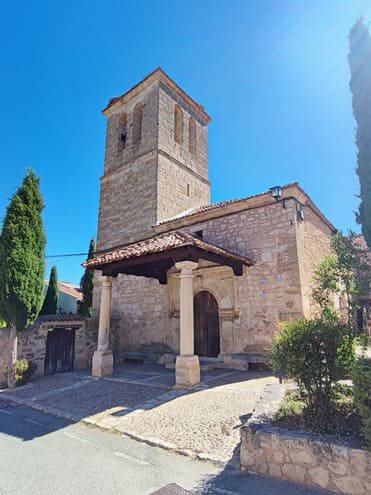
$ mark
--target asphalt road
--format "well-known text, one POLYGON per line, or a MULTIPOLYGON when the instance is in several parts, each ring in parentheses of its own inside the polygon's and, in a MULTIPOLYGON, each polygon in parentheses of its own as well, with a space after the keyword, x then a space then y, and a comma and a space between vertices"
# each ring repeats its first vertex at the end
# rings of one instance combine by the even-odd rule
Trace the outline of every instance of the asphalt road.
MULTIPOLYGON (((193 494, 240 495, 323 495, 328 492, 285 482, 240 473, 230 469, 221 470, 209 463, 174 454, 124 437, 60 419, 26 407, 17 406, 0 400, 0 495, 7 495, 138 495, 148 495, 170 483, 174 483, 193 494)), ((166 493, 172 494, 181 493, 169 489, 166 493)))

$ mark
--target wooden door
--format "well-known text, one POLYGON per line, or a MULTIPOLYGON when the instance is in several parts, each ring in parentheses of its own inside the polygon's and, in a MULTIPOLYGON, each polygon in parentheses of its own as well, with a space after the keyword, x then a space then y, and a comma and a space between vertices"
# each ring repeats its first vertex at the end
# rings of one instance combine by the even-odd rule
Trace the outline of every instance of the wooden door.
POLYGON ((73 371, 74 353, 75 333, 75 329, 54 329, 48 332, 46 346, 45 366, 44 367, 45 375, 59 373, 69 371, 73 371))
POLYGON ((212 294, 206 291, 201 291, 194 299, 194 351, 196 355, 203 356, 216 357, 220 352, 220 339, 219 322, 218 305, 216 299, 212 294))

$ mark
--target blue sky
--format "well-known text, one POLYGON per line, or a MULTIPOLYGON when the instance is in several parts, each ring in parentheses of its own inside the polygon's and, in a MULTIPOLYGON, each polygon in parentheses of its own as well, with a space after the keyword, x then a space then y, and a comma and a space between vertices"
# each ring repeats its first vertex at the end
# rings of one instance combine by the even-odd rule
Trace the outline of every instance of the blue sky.
MULTIPOLYGON (((213 201, 242 197, 265 191, 274 185, 298 181, 329 219, 341 230, 358 229, 353 213, 357 208, 358 179, 355 173, 356 153, 347 60, 349 29, 361 14, 371 22, 371 5, 369 0, 179 0, 166 1, 66 0, 62 2, 17 0, 13 2, 0 2, 0 51, 2 67, 0 82, 1 115, 0 126, 0 219, 29 166, 41 177, 41 188, 45 202, 44 219, 47 236, 47 255, 87 252, 91 235, 96 235, 99 192, 99 178, 102 174, 105 138, 105 120, 101 112, 109 98, 123 93, 159 65, 195 99, 204 105, 213 120, 209 127, 209 164, 213 201)), ((79 282, 83 257, 64 258, 48 259, 46 278, 53 263, 57 264, 60 280, 79 282)))

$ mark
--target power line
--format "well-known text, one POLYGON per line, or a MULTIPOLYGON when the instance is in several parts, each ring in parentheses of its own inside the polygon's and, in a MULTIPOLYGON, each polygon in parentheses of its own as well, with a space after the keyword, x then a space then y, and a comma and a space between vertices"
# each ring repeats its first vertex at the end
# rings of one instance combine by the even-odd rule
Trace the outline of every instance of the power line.
POLYGON ((79 257, 83 256, 87 256, 89 254, 85 252, 86 253, 70 253, 66 254, 52 255, 46 255, 45 258, 54 258, 71 257, 75 257, 79 256, 79 257))

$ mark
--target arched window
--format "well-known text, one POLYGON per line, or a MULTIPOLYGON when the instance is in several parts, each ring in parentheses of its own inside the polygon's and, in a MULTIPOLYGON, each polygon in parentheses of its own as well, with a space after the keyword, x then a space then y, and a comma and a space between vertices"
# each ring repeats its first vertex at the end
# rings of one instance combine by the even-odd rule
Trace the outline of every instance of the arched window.
POLYGON ((196 125, 194 118, 190 118, 189 123, 189 150, 192 154, 196 154, 197 148, 197 144, 196 125))
POLYGON ((174 140, 179 144, 183 144, 183 113, 179 105, 176 104, 174 110, 174 140))
POLYGON ((143 109, 143 105, 139 103, 135 106, 135 107, 133 111, 133 144, 138 144, 142 137, 142 131, 143 109))
POLYGON ((119 150, 123 151, 126 147, 127 141, 127 117, 126 113, 122 113, 120 116, 119 121, 119 150))

